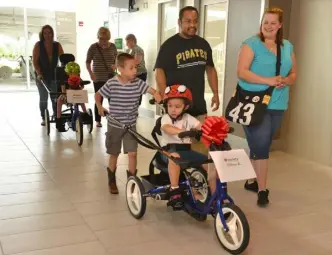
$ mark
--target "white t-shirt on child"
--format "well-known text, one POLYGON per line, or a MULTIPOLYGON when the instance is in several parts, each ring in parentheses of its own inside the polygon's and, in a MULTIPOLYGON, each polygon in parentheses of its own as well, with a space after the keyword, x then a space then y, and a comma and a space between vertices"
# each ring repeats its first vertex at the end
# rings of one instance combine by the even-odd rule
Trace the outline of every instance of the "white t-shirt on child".
MULTIPOLYGON (((192 129, 192 128, 196 128, 200 125, 200 121, 198 120, 194 117, 190 115, 185 113, 180 120, 178 120, 173 123, 169 115, 167 114, 164 115, 161 120, 161 127, 166 124, 173 125, 171 126, 176 127, 185 131, 188 131, 192 129)), ((161 130, 162 134, 161 145, 163 146, 167 146, 165 145, 173 143, 180 144, 190 144, 192 143, 191 138, 188 137, 181 139, 177 136, 179 135, 170 135, 166 134, 163 130, 161 130)))

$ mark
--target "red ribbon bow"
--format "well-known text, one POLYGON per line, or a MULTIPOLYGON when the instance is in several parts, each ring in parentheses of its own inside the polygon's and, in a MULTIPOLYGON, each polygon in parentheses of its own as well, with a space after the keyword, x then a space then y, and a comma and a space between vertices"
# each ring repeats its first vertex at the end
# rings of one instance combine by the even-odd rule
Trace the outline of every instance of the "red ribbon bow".
POLYGON ((205 121, 201 128, 203 135, 201 139, 205 146, 209 147, 212 141, 211 141, 212 139, 215 144, 221 144, 223 140, 227 137, 229 130, 229 125, 227 121, 224 117, 210 116, 206 117, 205 121))
POLYGON ((78 89, 80 86, 81 80, 79 75, 77 75, 73 74, 69 76, 68 81, 68 85, 69 85, 71 89, 78 89))

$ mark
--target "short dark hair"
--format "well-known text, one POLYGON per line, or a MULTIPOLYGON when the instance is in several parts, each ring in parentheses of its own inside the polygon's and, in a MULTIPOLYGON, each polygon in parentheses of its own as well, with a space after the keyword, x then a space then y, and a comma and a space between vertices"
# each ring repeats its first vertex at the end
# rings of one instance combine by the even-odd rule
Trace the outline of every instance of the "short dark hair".
POLYGON ((184 15, 184 12, 187 11, 195 11, 197 14, 198 17, 199 15, 198 9, 193 6, 186 6, 182 8, 179 12, 179 20, 182 20, 184 15))
POLYGON ((135 35, 133 34, 128 34, 125 39, 126 40, 130 40, 134 41, 135 45, 137 42, 137 40, 135 35))
POLYGON ((41 31, 39 33, 39 37, 40 41, 44 41, 44 38, 43 33, 45 29, 49 29, 51 32, 54 40, 54 32, 53 28, 49 25, 44 25, 41 29, 41 31))
POLYGON ((135 57, 127 53, 121 53, 117 55, 116 64, 118 66, 124 67, 126 61, 130 60, 135 59, 135 57))

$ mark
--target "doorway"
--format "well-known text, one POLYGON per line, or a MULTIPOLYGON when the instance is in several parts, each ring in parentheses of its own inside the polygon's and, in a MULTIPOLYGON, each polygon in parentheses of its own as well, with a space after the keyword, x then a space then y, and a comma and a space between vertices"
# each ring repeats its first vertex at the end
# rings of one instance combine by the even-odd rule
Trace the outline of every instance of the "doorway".
POLYGON ((205 98, 207 105, 208 115, 220 115, 220 111, 223 112, 223 101, 222 103, 223 98, 224 78, 225 62, 226 44, 227 26, 228 2, 224 0, 200 0, 200 15, 201 13, 200 22, 200 36, 207 40, 212 48, 212 52, 214 64, 217 72, 218 78, 218 82, 220 105, 220 109, 216 112, 212 112, 211 106, 211 100, 213 95, 211 90, 208 84, 207 76, 205 76, 205 98))

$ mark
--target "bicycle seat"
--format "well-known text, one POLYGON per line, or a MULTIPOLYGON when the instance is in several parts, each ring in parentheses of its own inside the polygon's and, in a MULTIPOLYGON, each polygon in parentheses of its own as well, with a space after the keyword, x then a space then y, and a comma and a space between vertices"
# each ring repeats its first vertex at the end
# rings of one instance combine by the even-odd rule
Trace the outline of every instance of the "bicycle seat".
POLYGON ((68 63, 74 61, 75 61, 75 56, 73 54, 67 53, 63 53, 63 54, 59 56, 60 61, 63 66, 64 66, 68 63))

